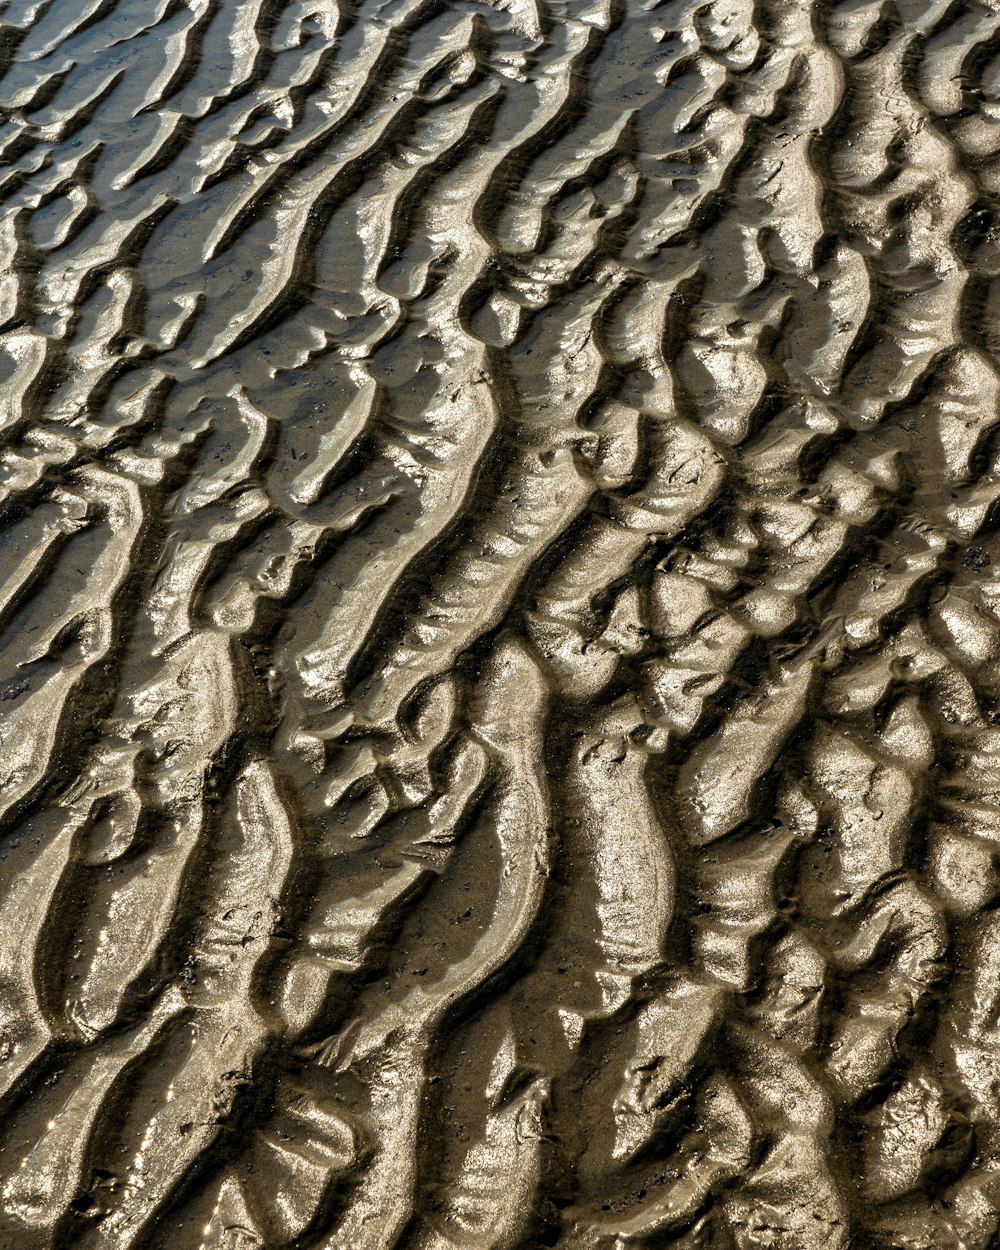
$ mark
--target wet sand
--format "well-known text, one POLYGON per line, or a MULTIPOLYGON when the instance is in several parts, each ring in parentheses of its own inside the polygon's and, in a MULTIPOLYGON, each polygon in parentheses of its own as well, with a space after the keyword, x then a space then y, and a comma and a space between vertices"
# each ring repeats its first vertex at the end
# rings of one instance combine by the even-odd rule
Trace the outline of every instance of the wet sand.
POLYGON ((1000 1222, 1000 4, 975 0, 5 0, 0 23, 0 1250, 990 1250, 1000 1222))

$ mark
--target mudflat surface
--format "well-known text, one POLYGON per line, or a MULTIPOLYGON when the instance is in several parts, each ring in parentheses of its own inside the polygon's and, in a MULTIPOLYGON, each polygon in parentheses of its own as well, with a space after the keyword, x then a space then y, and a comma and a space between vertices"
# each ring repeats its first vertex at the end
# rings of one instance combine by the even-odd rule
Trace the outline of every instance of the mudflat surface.
POLYGON ((1000 6, 993 0, 6 0, 0 27, 0 1250, 986 1250, 1000 1243, 1000 367, 1000 6))

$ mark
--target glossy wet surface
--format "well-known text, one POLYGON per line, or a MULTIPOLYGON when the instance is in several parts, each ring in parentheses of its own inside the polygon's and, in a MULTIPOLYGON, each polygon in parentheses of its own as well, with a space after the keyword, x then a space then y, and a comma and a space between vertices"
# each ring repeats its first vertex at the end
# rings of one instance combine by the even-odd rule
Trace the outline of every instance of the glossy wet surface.
POLYGON ((866 1250, 989 1250, 1000 1224, 1000 511, 1000 6, 992 0, 671 0, 6 0, 0 27, 0 1250, 866 1250))

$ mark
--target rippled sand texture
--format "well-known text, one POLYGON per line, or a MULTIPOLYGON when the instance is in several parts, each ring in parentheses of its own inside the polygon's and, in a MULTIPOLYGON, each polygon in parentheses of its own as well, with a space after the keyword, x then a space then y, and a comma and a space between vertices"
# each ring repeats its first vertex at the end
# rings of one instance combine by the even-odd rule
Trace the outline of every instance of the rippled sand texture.
POLYGON ((1000 1190, 1000 2, 986 0, 9 0, 0 6, 0 492, 0 1250, 697 1250, 985 1250, 997 1244, 1000 1190))

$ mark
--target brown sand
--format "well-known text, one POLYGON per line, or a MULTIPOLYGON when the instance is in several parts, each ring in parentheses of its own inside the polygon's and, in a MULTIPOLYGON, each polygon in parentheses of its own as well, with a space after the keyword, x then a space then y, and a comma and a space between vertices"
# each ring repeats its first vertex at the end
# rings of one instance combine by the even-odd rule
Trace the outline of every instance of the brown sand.
POLYGON ((1000 2, 982 0, 4 0, 0 29, 0 1250, 990 1250, 1000 1217, 1000 2))

